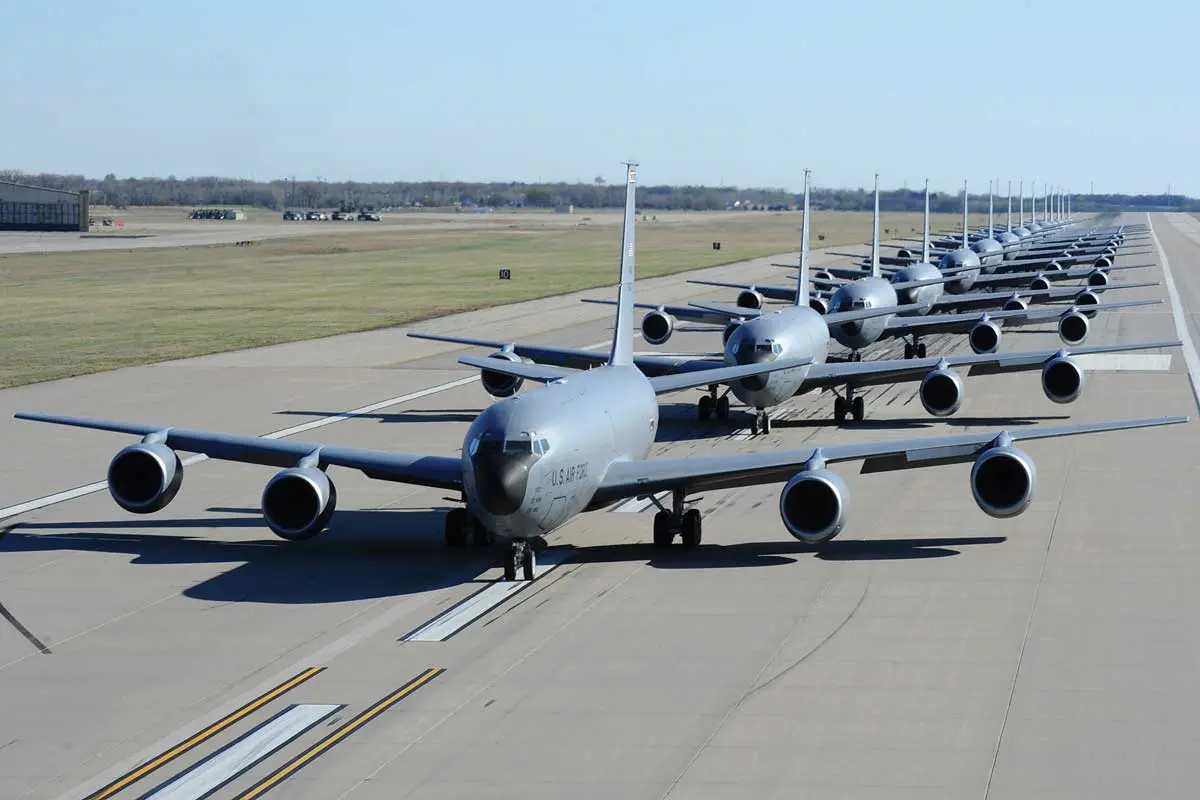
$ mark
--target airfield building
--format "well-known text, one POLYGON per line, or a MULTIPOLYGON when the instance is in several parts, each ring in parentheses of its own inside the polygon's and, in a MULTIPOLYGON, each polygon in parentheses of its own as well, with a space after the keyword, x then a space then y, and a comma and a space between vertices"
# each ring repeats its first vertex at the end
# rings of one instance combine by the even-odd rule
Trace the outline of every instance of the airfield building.
POLYGON ((23 185, 15 183, 0 182, 0 231, 88 231, 88 191, 76 192, 23 185))

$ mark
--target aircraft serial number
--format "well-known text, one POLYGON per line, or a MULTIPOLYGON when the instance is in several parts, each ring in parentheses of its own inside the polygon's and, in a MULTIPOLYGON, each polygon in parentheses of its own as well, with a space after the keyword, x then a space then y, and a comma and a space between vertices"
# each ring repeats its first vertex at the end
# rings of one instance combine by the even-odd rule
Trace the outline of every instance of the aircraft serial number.
POLYGON ((559 486, 574 482, 586 478, 588 466, 588 463, 584 462, 556 470, 550 470, 550 480, 552 486, 559 486))

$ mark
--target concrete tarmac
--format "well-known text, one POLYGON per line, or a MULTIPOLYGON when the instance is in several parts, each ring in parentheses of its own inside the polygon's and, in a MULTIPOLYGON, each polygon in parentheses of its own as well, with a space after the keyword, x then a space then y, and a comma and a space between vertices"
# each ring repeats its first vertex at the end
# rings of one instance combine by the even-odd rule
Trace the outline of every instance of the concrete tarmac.
MULTIPOLYGON (((604 511, 583 516, 548 538, 563 563, 442 641, 404 640, 441 613, 460 613, 496 593, 497 554, 485 549, 447 550, 441 542, 443 494, 332 471, 341 504, 327 535, 298 546, 275 539, 256 511, 270 469, 207 461, 189 466, 177 501, 155 516, 126 515, 100 486, 109 457, 133 438, 13 421, 18 408, 257 433, 272 432, 394 399, 392 403, 291 436, 295 439, 455 455, 468 422, 490 401, 451 345, 410 340, 394 329, 94 375, 0 392, 0 423, 7 449, 0 499, 6 508, 81 486, 80 496, 9 516, 0 547, 0 798, 199 797, 200 776, 219 782, 211 797, 341 798, 530 797, 730 798, 811 795, 840 798, 1190 797, 1200 626, 1192 476, 1200 458, 1195 424, 1028 444, 1040 477, 1034 504, 1015 520, 992 520, 976 508, 967 486, 968 465, 865 476, 840 466, 851 492, 850 522, 839 538, 816 554, 789 538, 778 516, 778 485, 711 493, 702 499, 705 543, 695 550, 652 548, 649 510, 604 511), (288 713, 337 708, 257 760, 233 760, 255 736, 281 739, 288 713)), ((723 424, 695 422, 694 392, 664 397, 658 455, 681 456, 1076 421, 1194 413, 1196 402, 1180 348, 1165 371, 1093 371, 1079 401, 1059 407, 1042 396, 1037 374, 966 378, 967 402, 945 421, 926 416, 911 384, 869 391, 866 421, 834 426, 829 394, 798 397, 780 412, 772 435, 751 439, 743 412, 723 424)), ((610 337, 611 311, 567 296, 424 323, 424 330, 596 346, 610 337)), ((1190 333, 1195 336, 1200 279, 1187 272, 1200 256, 1200 225, 1188 215, 1153 215, 1190 333)), ((1097 317, 1087 344, 1176 338, 1171 302, 1097 317)), ((640 302, 722 297, 673 277, 638 282, 640 302)), ((781 280, 776 257, 692 276, 781 280)), ((1008 331, 1002 350, 1059 347, 1056 334, 1008 331)), ((679 333, 661 350, 720 350, 716 333, 679 333)), ((1106 295, 1106 299, 1168 298, 1162 286, 1106 295)), ((960 337, 928 339, 930 353, 965 350, 960 337)), ((1165 280, 1160 267, 1116 280, 1165 280)))

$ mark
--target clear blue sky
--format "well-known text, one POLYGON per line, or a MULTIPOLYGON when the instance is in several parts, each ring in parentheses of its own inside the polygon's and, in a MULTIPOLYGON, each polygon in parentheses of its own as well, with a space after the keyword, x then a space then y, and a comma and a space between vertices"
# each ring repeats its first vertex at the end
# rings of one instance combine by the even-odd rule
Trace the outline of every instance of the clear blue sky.
POLYGON ((981 6, 955 2, 870 0, 733 2, 418 0, 253 0, 213 3, 113 0, 104 2, 0 0, 0 168, 119 176, 218 175, 257 178, 535 180, 620 179, 620 160, 636 157, 645 183, 712 183, 799 188, 806 165, 822 186, 867 186, 877 170, 885 187, 916 186, 927 175, 936 189, 953 190, 965 177, 979 191, 990 177, 1048 181, 1082 191, 1162 192, 1168 188, 1200 197, 1200 137, 1198 4, 1186 0, 1006 2, 981 6))

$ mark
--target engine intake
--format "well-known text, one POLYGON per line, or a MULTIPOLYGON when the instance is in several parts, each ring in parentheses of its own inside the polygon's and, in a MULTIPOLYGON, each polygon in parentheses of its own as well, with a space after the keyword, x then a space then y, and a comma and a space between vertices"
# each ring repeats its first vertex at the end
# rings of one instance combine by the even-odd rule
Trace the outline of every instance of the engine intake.
POLYGON ((903 259, 909 259, 915 257, 915 253, 911 250, 907 248, 900 248, 897 252, 897 257, 903 259))
POLYGON ((1047 398, 1056 403, 1063 404, 1072 402, 1078 398, 1084 387, 1084 373, 1081 367, 1067 356, 1055 356, 1047 361, 1043 367, 1041 380, 1043 390, 1047 398))
POLYGON ((964 392, 961 378, 953 371, 946 369, 935 369, 926 374, 920 383, 919 393, 920 399, 927 412, 934 416, 944 417, 954 414, 961 406, 964 392))
POLYGON ((675 318, 663 311, 655 310, 647 313, 644 317, 641 324, 642 336, 645 341, 652 345, 660 345, 666 342, 672 335, 675 325, 675 318))
POLYGON ((1096 269, 1088 274, 1086 281, 1088 286, 1098 288, 1104 288, 1108 286, 1111 281, 1107 272, 1101 269, 1096 269))
POLYGON ((1102 255, 1093 262, 1093 266, 1098 269, 1104 269, 1109 268, 1113 265, 1113 261, 1110 257, 1102 255))
POLYGON ((1062 271, 1065 267, 1057 260, 1052 260, 1046 265, 1045 269, 1051 271, 1062 271))
POLYGON ((1100 305, 1100 299, 1097 293, 1089 289, 1081 292, 1075 298, 1074 302, 1075 306, 1084 307, 1080 310, 1089 318, 1094 318, 1098 312, 1093 308, 1087 308, 1100 305))
POLYGON ((1049 279, 1044 276, 1039 274, 1030 282, 1030 289, 1034 291, 1045 291, 1051 288, 1049 279))
POLYGON ((1002 310, 1007 311, 1024 311, 1028 309, 1028 302, 1020 297, 1012 297, 1004 303, 1002 310))
POLYGON ((810 296, 809 303, 809 307, 821 315, 825 315, 829 310, 829 304, 826 298, 815 296, 810 296))
POLYGON ((1087 337, 1090 326, 1088 319, 1084 314, 1077 311, 1072 311, 1059 318, 1058 329, 1060 337, 1064 343, 1073 346, 1081 344, 1087 337))
POLYGON ((968 335, 969 343, 973 351, 977 354, 988 354, 996 352, 1001 340, 1001 330, 999 325, 990 321, 980 321, 973 326, 968 335))
POLYGON ((107 473, 107 483, 110 494, 120 507, 132 513, 144 514, 156 512, 170 503, 179 491, 183 476, 183 466, 177 454, 163 443, 138 443, 124 448, 117 453, 111 461, 107 473))
POLYGON ((845 509, 848 492, 847 487, 838 475, 828 470, 804 470, 791 478, 780 494, 780 514, 787 530, 797 540, 810 544, 817 544, 830 540, 840 533, 846 522, 845 509))
POLYGON ((759 309, 763 308, 764 302, 764 296, 754 289, 746 289, 739 292, 736 301, 738 307, 753 309, 759 309))
POLYGON ((284 539, 295 541, 311 538, 324 530, 336 508, 336 488, 323 471, 313 467, 288 468, 274 475, 263 490, 261 506, 264 518, 272 532, 284 539))
MULTIPOLYGON (((523 379, 505 374, 484 369, 481 373, 481 382, 486 391, 495 398, 506 398, 515 395, 523 384, 523 379)), ((489 357, 514 363, 531 363, 530 359, 523 359, 511 352, 502 350, 489 355, 489 357)))
POLYGON ((826 270, 817 270, 812 275, 811 279, 814 279, 824 281, 832 281, 835 279, 832 273, 826 270))
POLYGON ((974 463, 970 475, 970 484, 973 497, 979 508, 992 517, 1003 518, 1015 516, 1023 512, 1031 502, 1036 485, 1036 469, 1034 463, 1026 453, 1012 446, 994 446, 980 454, 974 463))

